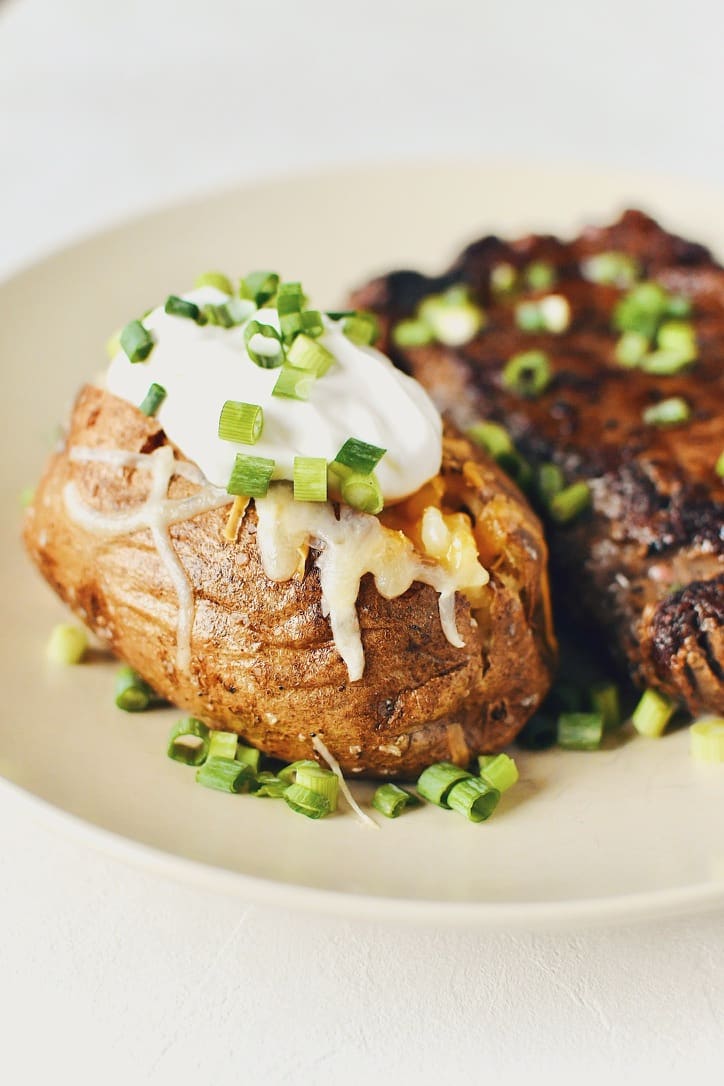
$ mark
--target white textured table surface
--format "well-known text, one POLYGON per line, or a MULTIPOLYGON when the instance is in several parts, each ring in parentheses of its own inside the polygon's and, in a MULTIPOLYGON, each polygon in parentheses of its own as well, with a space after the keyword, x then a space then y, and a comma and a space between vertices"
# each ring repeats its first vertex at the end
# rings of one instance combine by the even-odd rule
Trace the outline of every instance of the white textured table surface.
MULTIPOLYGON (((724 147, 712 118, 724 92, 719 46, 724 23, 718 3, 605 4, 510 0, 504 4, 369 1, 353 11, 327 0, 250 6, 230 0, 131 0, 115 5, 93 0, 0 0, 0 275, 61 244, 142 209, 235 181, 340 161, 461 153, 563 159, 691 173, 724 183, 724 147)), ((75 1082, 310 1083, 329 1075, 351 1084, 371 1081, 437 1083, 469 1076, 498 1082, 608 1080, 719 1083, 724 1062, 724 915, 714 914, 623 929, 514 934, 391 928, 261 910, 126 868, 36 823, 15 798, 0 791, 0 1047, 4 1080, 17 1085, 73 1076, 75 1082)))

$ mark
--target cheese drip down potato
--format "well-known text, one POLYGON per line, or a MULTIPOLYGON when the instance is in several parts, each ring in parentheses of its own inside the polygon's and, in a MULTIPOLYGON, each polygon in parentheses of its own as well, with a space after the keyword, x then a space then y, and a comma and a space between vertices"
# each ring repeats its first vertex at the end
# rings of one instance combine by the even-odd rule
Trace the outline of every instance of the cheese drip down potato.
MULTIPOLYGON (((416 495, 384 510, 380 520, 388 536, 403 540, 433 584, 415 579, 402 593, 386 599, 370 574, 362 576, 354 607, 363 657, 362 677, 353 679, 333 637, 334 598, 325 598, 322 582, 331 547, 317 538, 299 550, 296 568, 277 580, 267 575, 257 540, 262 504, 247 503, 234 540, 224 537, 232 498, 206 481, 200 470, 169 442, 159 422, 103 389, 88 386, 79 394, 64 447, 51 458, 25 521, 25 544, 43 576, 75 613, 164 698, 214 727, 234 731, 267 754, 288 761, 314 756, 313 737, 318 734, 346 772, 411 778, 432 762, 445 759, 464 764, 476 753, 499 750, 513 738, 539 704, 549 687, 556 653, 548 602, 546 549, 539 522, 511 482, 485 455, 454 431, 444 436, 442 473, 416 495), (467 596, 459 592, 451 597, 448 618, 458 639, 447 637, 436 577, 443 561, 424 554, 425 540, 439 546, 441 526, 448 525, 454 538, 457 522, 469 525, 489 580, 467 596)), ((343 522, 339 505, 324 509, 343 522)))

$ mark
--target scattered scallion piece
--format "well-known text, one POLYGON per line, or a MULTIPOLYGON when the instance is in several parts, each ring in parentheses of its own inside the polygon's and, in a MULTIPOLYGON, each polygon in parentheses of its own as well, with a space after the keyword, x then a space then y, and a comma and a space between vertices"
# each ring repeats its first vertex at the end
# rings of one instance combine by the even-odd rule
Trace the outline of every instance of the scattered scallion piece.
POLYGON ((148 358, 154 346, 154 341, 152 335, 138 319, 128 323, 121 332, 119 339, 120 345, 131 363, 139 363, 148 358))
POLYGON ((539 465, 536 472, 536 491, 545 505, 549 505, 552 499, 565 488, 565 478, 562 470, 557 464, 550 462, 544 462, 539 465))
POLYGON ((155 416, 159 408, 167 396, 166 388, 154 382, 150 386, 139 408, 142 413, 149 417, 155 416))
POLYGON ((108 339, 105 346, 106 354, 109 360, 113 360, 121 349, 121 334, 122 330, 118 329, 108 339))
POLYGON ((524 269, 524 276, 527 286, 534 291, 550 289, 555 283, 557 279, 557 275, 555 267, 548 261, 539 260, 531 263, 524 269))
POLYGON ((694 360, 698 353, 698 347, 696 333, 694 326, 689 320, 665 320, 660 326, 657 335, 657 344, 661 349, 670 351, 678 354, 690 361, 694 360))
POLYGON ((676 708, 675 703, 666 695, 651 688, 645 691, 634 710, 631 719, 634 726, 639 733, 651 738, 659 738, 663 733, 676 708))
POLYGON ((237 761, 242 762, 250 766, 253 770, 255 774, 258 774, 260 761, 260 751, 256 748, 239 743, 238 742, 235 756, 237 761))
POLYGON ((682 397, 671 397, 650 406, 643 411, 642 417, 645 424, 659 427, 672 426, 682 424, 689 420, 691 413, 688 403, 682 397))
POLYGON ((87 633, 81 628, 71 623, 63 623, 55 626, 52 631, 46 647, 46 656, 53 664, 66 665, 76 665, 80 663, 87 652, 89 643, 87 633))
POLYGON ((331 807, 329 799, 315 791, 297 784, 292 784, 286 788, 283 794, 283 799, 292 810, 312 819, 319 819, 330 813, 331 807))
POLYGON ((519 778, 518 768, 514 760, 504 752, 496 755, 482 755, 478 757, 479 775, 483 778, 502 794, 515 784, 519 778))
POLYGON ((297 768, 295 785, 308 789, 325 798, 329 802, 329 811, 335 811, 337 807, 339 787, 339 780, 336 774, 330 770, 315 763, 314 765, 303 765, 297 768))
POLYGON ((440 762, 427 767, 418 779, 416 786, 419 793, 426 799, 439 806, 449 809, 448 798, 451 789, 460 782, 473 776, 467 770, 448 762, 440 762))
POLYGON ((284 365, 281 369, 271 395, 303 401, 308 400, 317 377, 314 373, 284 365))
POLYGON ((287 315, 295 313, 301 313, 305 303, 305 298, 300 282, 286 282, 280 284, 278 288, 276 302, 277 310, 280 318, 287 315))
POLYGON ((368 514, 376 515, 380 513, 384 506, 384 500, 379 482, 375 474, 364 474, 357 472, 350 472, 341 476, 340 491, 342 500, 351 507, 368 514))
POLYGON ((506 390, 521 397, 535 398, 541 395, 549 385, 551 378, 551 369, 547 354, 542 351, 535 350, 517 353, 510 358, 504 367, 501 374, 501 381, 506 390))
POLYGON ((169 736, 167 751, 168 757, 180 763, 195 766, 201 765, 207 759, 209 748, 209 728, 196 718, 190 716, 181 719, 174 725, 169 736))
POLYGON ((322 502, 327 501, 327 462, 324 458, 312 457, 302 457, 296 456, 294 460, 293 473, 293 492, 295 501, 322 502))
POLYGON ((281 366, 284 360, 284 351, 280 334, 273 326, 261 323, 255 320, 250 320, 244 330, 244 339, 247 353, 252 361, 261 368, 273 369, 281 366))
POLYGON ((287 362, 295 368, 312 374, 318 378, 323 377, 328 371, 335 361, 334 355, 330 351, 308 335, 300 332, 296 337, 287 351, 287 362))
POLYGON ((269 771, 262 771, 257 773, 255 782, 252 784, 251 789, 254 795, 260 798, 266 797, 273 798, 282 798, 289 784, 283 781, 273 773, 269 771))
POLYGON ((446 806, 467 818, 469 822, 477 823, 487 820, 493 812, 500 800, 500 791, 483 778, 470 777, 457 782, 448 792, 446 806))
POLYGON ((514 445, 506 429, 501 425, 491 421, 484 420, 475 423, 467 429, 466 436, 476 444, 483 448, 496 460, 502 455, 515 453, 514 445))
POLYGON ((450 288, 442 294, 430 296, 423 300, 418 309, 418 318, 431 329, 434 338, 445 346, 458 347, 468 343, 485 324, 485 316, 481 308, 471 301, 466 286, 458 285, 450 288))
POLYGON ((490 274, 490 282, 491 292, 495 295, 502 295, 511 293, 516 288, 518 275, 516 268, 510 263, 503 262, 492 267, 490 274))
POLYGON ((33 503, 35 496, 35 488, 31 487, 27 487, 22 490, 18 496, 19 503, 22 509, 26 509, 33 503))
POLYGON ((623 331, 618 340, 615 349, 615 358, 619 365, 625 368, 634 368, 639 366, 649 351, 650 342, 647 336, 635 330, 623 331))
POLYGON ((260 308, 274 297, 278 289, 280 278, 276 273, 268 271, 254 271, 241 280, 239 294, 241 298, 251 300, 260 308))
POLYGON ((603 722, 604 730, 610 731, 618 727, 621 722, 621 717, 618 687, 613 683, 598 683, 591 688, 590 695, 591 704, 593 711, 601 715, 603 722))
POLYGON ((715 472, 720 478, 724 478, 724 449, 717 459, 715 466, 715 472))
POLYGON ((416 806, 421 803, 418 797, 393 783, 385 783, 376 789, 372 801, 372 806, 387 818, 397 818, 409 807, 416 806))
POLYGON ((240 315, 232 308, 230 303, 207 303, 202 308, 201 313, 204 323, 228 329, 242 322, 246 318, 246 314, 240 315))
POLYGON ((264 420, 262 406, 238 401, 227 400, 224 404, 220 414, 218 426, 218 437, 223 440, 249 445, 254 445, 262 434, 264 420))
POLYGON ((234 760, 236 756, 238 744, 238 736, 234 733, 221 730, 212 730, 209 735, 209 745, 208 756, 211 758, 223 758, 234 760))
POLYGON ((404 349, 424 346, 433 342, 434 334, 431 328, 424 322, 418 319, 408 319, 398 322, 394 327, 392 333, 392 340, 395 345, 404 349))
POLYGON ((375 343, 379 336, 379 325, 375 316, 367 312, 358 312, 343 319, 342 329, 347 338, 357 345, 369 346, 375 343))
POLYGON ((560 714, 557 723, 557 735, 558 745, 564 749, 575 750, 594 750, 599 749, 603 733, 603 716, 599 713, 580 713, 573 712, 560 714))
POLYGON ((660 323, 667 314, 670 299, 666 290, 656 282, 643 282, 637 284, 622 298, 618 302, 614 309, 612 318, 614 327, 620 331, 635 331, 653 340, 660 323))
POLYGON ((195 303, 175 295, 169 295, 166 300, 164 307, 165 313, 182 318, 189 319, 197 323, 202 322, 202 315, 200 307, 195 303))
POLYGON ((351 436, 344 443, 335 457, 335 463, 344 465, 353 471, 368 474, 372 472, 385 454, 386 449, 367 443, 351 436))
POLYGON ((515 308, 515 321, 518 328, 523 331, 531 333, 547 333, 560 334, 569 327, 571 315, 569 302, 564 296, 557 294, 551 294, 535 300, 520 301, 515 308))
POLYGON ((633 286, 640 274, 640 266, 637 260, 628 254, 620 251, 606 251, 586 257, 581 263, 581 272, 584 278, 591 282, 625 288, 633 286))
POLYGON ((265 496, 275 468, 275 460, 238 453, 235 458, 235 462, 226 490, 230 494, 256 498, 265 496))
POLYGON ((558 524, 570 523, 585 511, 591 505, 591 491, 587 483, 580 481, 570 485, 556 494, 550 501, 548 505, 548 511, 552 519, 558 524))
POLYGON ((304 759, 293 762, 287 765, 280 770, 278 774, 279 779, 288 784, 296 783, 297 775, 300 769, 319 767, 319 763, 313 760, 308 759, 304 759))
POLYGON ((152 688, 129 666, 124 666, 117 672, 115 688, 115 703, 118 708, 128 712, 137 712, 146 710, 157 698, 152 688))
POLYGON ((724 763, 724 718, 711 718, 693 723, 689 728, 691 756, 698 761, 706 763, 724 763))
POLYGON ((301 322, 301 326, 300 331, 309 337, 316 338, 322 335, 325 329, 322 316, 320 312, 316 310, 305 310, 300 314, 301 322))
POLYGON ((255 777, 252 767, 226 757, 209 756, 196 772, 196 781, 205 787, 228 793, 238 793, 251 786, 255 777))
POLYGON ((674 376, 691 363, 692 359, 676 351, 662 349, 658 349, 645 355, 639 364, 643 371, 654 376, 674 376))
POLYGON ((195 281, 195 288, 200 288, 208 286, 212 287, 228 295, 233 294, 233 287, 231 282, 227 276, 222 273, 215 271, 208 271, 198 276, 195 281))

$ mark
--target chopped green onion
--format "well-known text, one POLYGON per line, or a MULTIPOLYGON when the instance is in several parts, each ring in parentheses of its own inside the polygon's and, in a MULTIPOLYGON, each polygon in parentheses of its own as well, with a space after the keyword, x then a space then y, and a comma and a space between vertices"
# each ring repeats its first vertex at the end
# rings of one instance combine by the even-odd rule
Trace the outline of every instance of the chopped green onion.
POLYGON ((644 410, 642 416, 644 423, 659 427, 682 424, 689 420, 691 413, 689 406, 682 397, 671 397, 649 407, 644 410))
POLYGON ((695 722, 689 728, 691 754, 696 760, 706 763, 724 763, 724 718, 712 718, 695 722))
POLYGON ((549 289, 555 284, 557 277, 556 269, 550 262, 544 261, 534 261, 524 269, 524 278, 529 288, 536 291, 549 289))
POLYGON ((345 318, 342 325, 342 329, 347 338, 357 345, 368 346, 374 344, 379 337, 379 323, 373 314, 365 312, 359 312, 345 318))
POLYGON ((280 317, 294 313, 300 313, 304 307, 305 299, 300 282, 289 282, 279 284, 277 295, 277 310, 280 317))
POLYGON ((149 417, 154 417, 160 406, 167 396, 166 388, 156 383, 152 383, 149 388, 139 408, 142 413, 149 417))
POLYGON ((19 503, 22 509, 26 509, 33 503, 35 496, 35 488, 31 487, 27 487, 22 490, 18 496, 19 503))
POLYGON ((691 361, 697 357, 698 347, 695 328, 690 321, 678 320, 667 320, 661 324, 657 336, 657 345, 661 348, 681 355, 691 361))
POLYGON ((680 295, 669 295, 666 306, 666 315, 675 319, 690 317, 692 310, 692 303, 690 299, 680 295))
POLYGON ((228 295, 233 295, 233 287, 231 281, 222 273, 214 271, 209 271, 198 276, 195 281, 195 288, 202 288, 208 286, 212 287, 228 295))
POLYGON ((121 332, 119 339, 120 345, 131 363, 138 363, 148 358, 154 346, 154 341, 152 335, 138 319, 128 323, 121 332))
POLYGON ((672 350, 658 349, 645 355, 640 364, 642 370, 650 375, 659 376, 674 376, 691 363, 692 359, 684 354, 672 350))
POLYGON ((517 353, 510 358, 503 369, 501 375, 502 384, 511 393, 525 397, 536 398, 544 392, 550 383, 551 379, 551 369, 547 355, 544 351, 535 350, 517 353))
POLYGON ((603 733, 603 716, 599 713, 580 713, 573 712, 560 714, 557 723, 557 733, 558 745, 564 749, 575 750, 594 750, 599 748, 603 733))
POLYGON ((478 757, 479 775, 495 788, 502 794, 515 784, 519 778, 518 768, 514 760, 504 752, 496 755, 482 755, 478 757))
POLYGON ((279 771, 278 778, 287 784, 296 783, 297 775, 300 769, 309 768, 319 768, 319 763, 313 760, 307 759, 299 760, 289 764, 279 771))
POLYGON ((315 791, 297 784, 291 784, 283 794, 283 798, 289 807, 294 811, 312 819, 318 819, 330 813, 331 807, 329 799, 315 791))
POLYGON ((467 287, 452 287, 443 294, 430 296, 422 301, 418 309, 418 318, 432 330, 435 339, 446 346, 458 347, 468 343, 484 325, 485 319, 483 311, 469 299, 467 287))
POLYGON ((236 750, 236 760, 250 766, 256 775, 258 773, 260 761, 260 752, 258 749, 238 743, 236 750))
POLYGON ((545 713, 537 713, 528 720, 522 730, 516 737, 516 744, 524 749, 536 751, 547 749, 555 744, 557 735, 556 721, 545 713))
POLYGON ((296 501, 323 502, 327 501, 327 462, 324 458, 295 456, 294 460, 293 475, 294 498, 296 501))
POLYGON ((339 784, 339 779, 335 773, 315 763, 314 766, 301 766, 297 769, 295 785, 308 789, 325 798, 329 802, 329 811, 335 811, 337 807, 339 784))
POLYGON ((228 329, 243 324, 255 310, 252 302, 233 298, 220 304, 208 303, 203 306, 199 323, 206 323, 228 329))
POLYGON ((317 377, 314 373, 284 365, 281 369, 271 395, 304 401, 308 400, 317 377))
POLYGON ((644 282, 636 285, 619 301, 614 309, 612 318, 614 327, 620 331, 636 331, 650 339, 654 337, 660 322, 666 314, 670 300, 667 291, 656 282, 644 282))
POLYGON ((529 333, 542 332, 548 332, 558 334, 566 330, 570 323, 570 305, 564 295, 552 294, 536 300, 524 301, 517 304, 515 310, 515 319, 517 327, 521 330, 529 333))
POLYGON ((239 793, 246 787, 251 786, 254 780, 254 772, 250 766, 225 757, 209 756, 196 772, 196 781, 205 787, 228 793, 239 793))
POLYGON ((399 322, 393 327, 392 338, 394 344, 402 349, 420 347, 430 344, 434 339, 434 334, 431 328, 424 322, 418 319, 408 319, 399 322))
POLYGON ((209 737, 209 745, 208 756, 211 758, 223 758, 234 760, 236 756, 238 743, 238 737, 236 733, 229 732, 221 730, 211 730, 209 737))
POLYGON ((634 368, 640 365, 649 350, 650 342, 648 337, 635 330, 623 331, 617 342, 615 349, 615 357, 618 364, 625 368, 634 368))
POLYGON ((386 783, 377 788, 372 799, 372 806, 387 818, 397 818, 406 808, 419 805, 420 801, 418 797, 393 783, 386 783))
POLYGON ((375 474, 364 474, 356 472, 350 472, 341 478, 340 491, 342 500, 348 505, 362 512, 375 515, 381 512, 384 506, 384 500, 379 482, 375 474))
POLYGON ((222 440, 250 445, 255 444, 261 435, 263 428, 263 408, 259 405, 237 401, 227 400, 224 404, 220 414, 218 426, 218 436, 222 440))
POLYGON ((196 718, 190 716, 181 719, 174 725, 169 736, 167 754, 169 758, 187 765, 199 766, 206 760, 209 749, 209 728, 196 718))
POLYGON ((280 333, 271 325, 261 323, 255 320, 250 320, 244 330, 244 339, 247 352, 251 360, 260 367, 271 369, 281 366, 284 360, 284 350, 282 345, 280 333))
POLYGON ((536 490, 544 504, 548 505, 553 498, 565 488, 565 478, 562 470, 557 464, 550 462, 544 462, 537 467, 536 476, 536 490))
POLYGON ((121 349, 121 329, 117 329, 109 338, 106 342, 105 347, 106 354, 109 360, 113 360, 121 349))
POLYGON ((255 782, 251 785, 253 794, 258 797, 282 798, 289 784, 283 781, 277 776, 269 771, 262 771, 257 773, 255 782))
POLYGON ((451 789, 460 782, 473 776, 467 770, 448 762, 438 762, 426 768, 418 779, 416 786, 418 791, 423 797, 439 806, 449 809, 448 798, 451 789))
POLYGON ((280 278, 276 273, 267 271, 254 271, 241 280, 239 294, 242 299, 250 299, 260 308, 274 297, 278 289, 280 278))
POLYGON ((515 453, 514 445, 506 429, 500 424, 490 421, 478 421, 466 430, 466 436, 473 442, 486 450, 490 456, 496 459, 505 454, 515 453))
POLYGON ((645 691, 634 710, 631 719, 634 726, 639 733, 651 738, 659 738, 663 733, 675 710, 676 706, 672 699, 660 692, 650 688, 645 691))
POLYGON ((301 332, 312 338, 316 338, 322 335, 325 329, 322 316, 320 312, 316 310, 306 310, 301 313, 301 332))
POLYGON ((453 785, 447 796, 447 806, 474 823, 478 823, 488 819, 498 804, 500 799, 501 792, 486 780, 482 778, 469 777, 453 785))
POLYGON ((238 453, 235 459, 235 463, 227 487, 227 493, 237 496, 254 497, 265 497, 275 468, 275 460, 238 453))
POLYGON ((591 703, 593 711, 601 715, 603 722, 604 730, 612 730, 618 727, 621 722, 621 717, 618 687, 613 683, 601 683, 593 686, 591 690, 591 703))
POLYGON ((498 295, 509 294, 515 289, 517 282, 517 270, 511 263, 501 263, 494 266, 490 272, 490 285, 492 293, 498 295))
POLYGON ((128 712, 137 712, 146 710, 152 702, 158 700, 152 688, 130 667, 124 666, 117 672, 115 688, 115 703, 118 708, 128 712))
POLYGON ((517 304, 515 308, 515 323, 520 330, 528 333, 545 332, 545 327, 543 317, 539 305, 536 301, 524 301, 517 304))
POLYGON ((724 449, 720 454, 716 462, 715 467, 715 472, 720 478, 724 478, 724 449))
POLYGON ((201 310, 199 306, 195 303, 175 295, 169 295, 166 300, 164 310, 167 314, 191 320, 195 322, 199 323, 202 317, 201 310))
POLYGON ((587 483, 580 481, 567 487, 555 495, 549 502, 548 511, 553 520, 560 524, 569 523, 575 519, 588 508, 591 502, 591 492, 587 483))
POLYGON ((335 463, 341 464, 356 472, 367 474, 372 473, 385 453, 386 449, 367 443, 351 436, 345 442, 335 457, 335 463))
POLYGON ((86 654, 89 643, 87 633, 80 627, 67 623, 55 625, 52 631, 46 647, 46 656, 53 664, 68 665, 76 665, 80 663, 86 654))
POLYGON ((348 317, 356 315, 357 311, 355 310, 345 310, 343 311, 326 311, 326 314, 329 319, 336 322, 348 317))
POLYGON ((581 272, 584 278, 591 282, 625 288, 633 286, 640 274, 640 265, 635 258, 626 253, 618 251, 608 251, 590 255, 581 262, 581 272))
POLYGON ((287 352, 288 363, 295 368, 312 374, 316 377, 323 377, 335 361, 335 357, 330 351, 308 335, 302 333, 297 335, 287 352))

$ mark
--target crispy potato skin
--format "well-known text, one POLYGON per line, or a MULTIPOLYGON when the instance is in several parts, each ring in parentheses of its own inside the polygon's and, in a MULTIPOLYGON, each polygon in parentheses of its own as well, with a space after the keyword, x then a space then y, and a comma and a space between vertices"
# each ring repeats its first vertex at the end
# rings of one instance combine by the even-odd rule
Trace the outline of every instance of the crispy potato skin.
MULTIPOLYGON (((446 438, 443 476, 468 496, 484 563, 492 575, 485 606, 472 614, 468 602, 458 594, 455 615, 465 648, 450 646, 440 627, 436 591, 417 582, 401 597, 389 601, 379 595, 370 576, 363 578, 357 606, 366 661, 364 678, 351 684, 321 609, 318 573, 309 559, 304 577, 280 583, 266 578, 255 543, 256 514, 250 502, 235 543, 223 539, 227 509, 208 512, 169 528, 171 540, 193 589, 196 602, 190 667, 179 671, 176 660, 177 595, 147 529, 109 540, 90 533, 69 518, 63 495, 65 484, 74 481, 87 505, 104 512, 126 511, 143 502, 149 489, 147 471, 71 461, 67 450, 77 445, 148 453, 168 441, 158 423, 120 399, 89 385, 78 397, 65 447, 51 458, 26 517, 24 536, 29 553, 46 580, 83 621, 169 701, 210 724, 237 732, 265 753, 288 761, 313 756, 312 737, 317 732, 348 773, 411 778, 437 759, 466 763, 474 753, 498 750, 513 738, 546 693, 556 657, 549 615, 545 544, 539 523, 506 476, 459 435, 446 438)), ((175 475, 168 490, 171 499, 194 493, 194 485, 175 475)))

